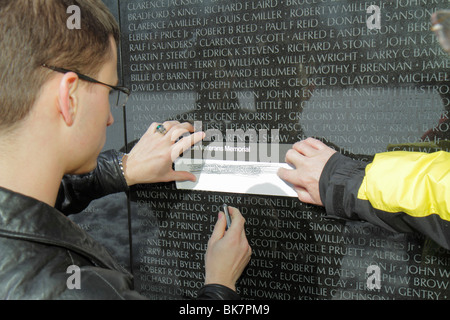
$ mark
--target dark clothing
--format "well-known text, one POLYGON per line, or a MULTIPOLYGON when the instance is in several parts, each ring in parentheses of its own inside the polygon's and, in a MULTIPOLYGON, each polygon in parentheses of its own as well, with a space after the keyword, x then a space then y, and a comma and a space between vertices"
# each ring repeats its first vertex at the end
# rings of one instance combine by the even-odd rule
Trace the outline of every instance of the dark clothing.
POLYGON ((427 236, 446 249, 450 249, 450 221, 448 221, 447 198, 448 190, 450 190, 447 158, 449 153, 438 153, 432 154, 389 152, 376 157, 372 163, 357 161, 337 153, 332 156, 324 167, 319 184, 320 196, 329 217, 347 220, 363 220, 391 231, 404 233, 417 232, 427 236), (431 190, 431 196, 427 198, 423 195, 431 190), (435 178, 436 172, 440 179, 435 178))
POLYGON ((0 298, 5 299, 122 299, 141 298, 137 293, 130 290, 132 278, 130 274, 118 265, 102 246, 98 244, 87 234, 56 209, 34 199, 0 188, 0 216, 1 220, 0 231, 0 298), (71 274, 65 273, 71 264, 80 267, 81 290, 69 289, 67 285, 67 281, 71 274))
POLYGON ((119 151, 111 150, 102 153, 99 155, 96 169, 90 173, 82 175, 66 175, 62 181, 55 207, 66 215, 79 213, 87 207, 91 201, 113 193, 128 191, 128 186, 119 166, 118 159, 119 151))
MULTIPOLYGON (((1 188, 0 190, 0 299, 146 299, 138 293, 132 290, 132 276, 117 263, 103 247, 58 210, 35 199, 1 188), (79 278, 81 285, 80 290, 70 285, 76 282, 69 279, 76 274, 68 268, 73 265, 80 268, 79 278)), ((117 152, 108 152, 99 156, 99 167, 93 172, 83 176, 68 176, 64 178, 58 198, 58 207, 67 212, 76 212, 83 209, 92 200, 110 193, 124 191, 127 187, 117 163, 117 152)), ((198 299, 237 299, 240 297, 232 290, 220 285, 207 285, 199 291, 198 299)))

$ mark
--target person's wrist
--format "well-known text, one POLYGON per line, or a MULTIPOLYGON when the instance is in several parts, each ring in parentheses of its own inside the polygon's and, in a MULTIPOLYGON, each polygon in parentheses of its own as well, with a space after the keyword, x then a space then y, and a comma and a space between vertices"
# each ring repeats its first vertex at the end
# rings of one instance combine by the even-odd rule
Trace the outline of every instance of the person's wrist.
POLYGON ((128 186, 130 186, 130 183, 126 173, 127 166, 128 154, 121 152, 120 152, 118 156, 118 159, 119 167, 123 177, 125 180, 128 186))

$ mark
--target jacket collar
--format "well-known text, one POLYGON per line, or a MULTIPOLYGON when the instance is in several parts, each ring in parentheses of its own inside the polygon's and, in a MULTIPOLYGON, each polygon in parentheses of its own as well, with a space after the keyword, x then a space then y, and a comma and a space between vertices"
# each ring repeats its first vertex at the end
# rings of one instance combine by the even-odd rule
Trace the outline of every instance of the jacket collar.
POLYGON ((56 209, 48 205, 33 198, 0 187, 0 237, 7 237, 63 247, 76 252, 88 259, 96 265, 112 269, 118 270, 124 273, 129 273, 117 263, 104 248, 73 222, 56 209))

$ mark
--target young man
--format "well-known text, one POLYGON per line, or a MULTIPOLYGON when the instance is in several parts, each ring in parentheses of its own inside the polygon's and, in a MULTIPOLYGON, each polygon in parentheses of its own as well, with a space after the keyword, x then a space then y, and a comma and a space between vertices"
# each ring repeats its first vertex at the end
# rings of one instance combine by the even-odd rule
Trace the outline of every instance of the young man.
MULTIPOLYGON (((144 298, 132 289, 132 277, 116 263, 104 249, 53 206, 68 210, 76 207, 75 202, 79 200, 84 204, 88 199, 123 190, 135 183, 147 183, 176 180, 193 179, 192 174, 172 171, 173 153, 179 153, 203 138, 203 133, 195 133, 175 143, 180 136, 193 130, 192 125, 175 122, 164 123, 164 128, 153 123, 141 140, 131 152, 123 158, 115 152, 106 153, 97 159, 105 141, 107 127, 113 124, 109 101, 109 94, 127 94, 126 89, 117 87, 117 46, 119 35, 118 27, 112 16, 100 0, 78 0, 82 18, 82 27, 79 31, 66 29, 67 8, 73 1, 55 0, 8 0, 0 2, 0 136, 0 145, 3 151, 0 157, 0 293, 1 299, 138 299, 144 298), (81 289, 72 289, 67 284, 71 265, 80 268, 81 289)), ((226 223, 224 217, 220 215, 209 242, 205 260, 205 285, 199 292, 199 299, 237 298, 235 284, 250 258, 251 250, 245 237, 244 220, 238 210, 232 209, 233 223, 225 234, 226 223)))
MULTIPOLYGON (((442 151, 430 154, 413 152, 390 152, 377 154, 370 164, 345 157, 316 139, 309 138, 293 145, 286 155, 286 161, 294 165, 296 170, 281 169, 278 173, 281 178, 293 184, 301 201, 324 206, 329 217, 354 220, 364 220, 392 231, 401 232, 419 232, 429 237, 446 249, 450 249, 450 153, 442 151)), ((438 38, 445 51, 450 53, 450 11, 437 11, 432 17, 433 30, 437 33, 438 38)))

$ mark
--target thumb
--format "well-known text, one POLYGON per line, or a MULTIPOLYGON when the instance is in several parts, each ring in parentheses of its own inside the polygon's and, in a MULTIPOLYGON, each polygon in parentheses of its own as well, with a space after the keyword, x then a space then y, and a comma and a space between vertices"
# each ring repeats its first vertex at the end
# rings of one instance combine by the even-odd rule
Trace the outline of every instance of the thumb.
POLYGON ((306 189, 297 187, 295 189, 296 193, 297 191, 298 198, 301 202, 308 203, 316 205, 323 205, 321 201, 316 201, 306 189))
POLYGON ((190 181, 195 182, 197 179, 195 175, 187 171, 174 171, 172 174, 171 181, 190 181))
POLYGON ((294 170, 290 169, 283 168, 279 168, 277 172, 278 177, 283 180, 287 182, 295 185, 296 183, 295 177, 292 173, 294 172, 295 174, 294 170))

